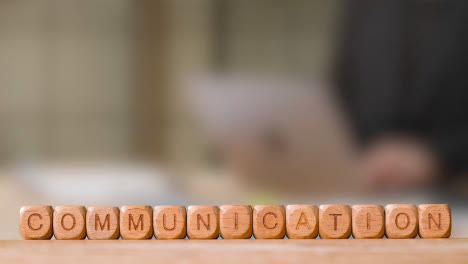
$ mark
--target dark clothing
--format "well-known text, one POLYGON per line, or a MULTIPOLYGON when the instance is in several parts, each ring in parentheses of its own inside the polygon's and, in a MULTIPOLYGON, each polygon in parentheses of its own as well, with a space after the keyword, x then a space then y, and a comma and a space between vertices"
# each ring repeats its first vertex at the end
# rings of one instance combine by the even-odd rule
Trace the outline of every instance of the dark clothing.
POLYGON ((382 134, 403 132, 418 136, 429 142, 439 155, 446 168, 451 172, 467 171, 468 167, 468 0, 358 0, 347 2, 350 6, 340 43, 341 47, 338 55, 338 92, 343 100, 346 112, 355 126, 358 138, 365 143, 382 134))

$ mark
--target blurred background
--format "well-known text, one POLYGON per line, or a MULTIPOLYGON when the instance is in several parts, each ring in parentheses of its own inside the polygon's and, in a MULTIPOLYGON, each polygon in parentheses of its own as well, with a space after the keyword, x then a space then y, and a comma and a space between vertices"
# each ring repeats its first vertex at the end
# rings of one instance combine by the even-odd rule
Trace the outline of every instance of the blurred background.
POLYGON ((238 0, 137 0, 0 0, 0 209, 2 213, 0 239, 18 239, 18 214, 20 206, 38 204, 65 205, 195 204, 268 203, 354 204, 423 203, 450 203, 453 213, 453 237, 468 237, 468 226, 462 224, 467 217, 468 113, 468 5, 464 0, 357 1, 329 0, 306 1, 238 0))

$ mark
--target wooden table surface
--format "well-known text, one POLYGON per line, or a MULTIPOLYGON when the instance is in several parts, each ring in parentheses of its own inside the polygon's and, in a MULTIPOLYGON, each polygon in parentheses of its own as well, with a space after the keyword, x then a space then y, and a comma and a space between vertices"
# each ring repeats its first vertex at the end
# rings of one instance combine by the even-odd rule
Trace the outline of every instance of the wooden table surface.
POLYGON ((0 263, 101 263, 152 263, 156 262, 169 263, 281 263, 289 262, 296 263, 400 263, 468 263, 468 239, 422 239, 392 240, 388 239, 368 240, 347 239, 343 240, 253 240, 177 240, 163 241, 159 240, 133 241, 124 240, 104 241, 83 240, 79 241, 0 241, 0 263))

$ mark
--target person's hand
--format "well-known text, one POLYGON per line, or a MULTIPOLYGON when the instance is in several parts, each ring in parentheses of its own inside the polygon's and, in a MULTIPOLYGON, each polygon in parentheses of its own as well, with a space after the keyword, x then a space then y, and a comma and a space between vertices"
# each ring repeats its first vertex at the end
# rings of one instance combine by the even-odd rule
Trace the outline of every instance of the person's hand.
POLYGON ((427 145, 417 139, 397 137, 386 137, 375 141, 362 155, 359 168, 360 173, 364 178, 365 182, 372 188, 379 190, 398 190, 419 187, 433 182, 439 174, 439 165, 436 157, 427 145))

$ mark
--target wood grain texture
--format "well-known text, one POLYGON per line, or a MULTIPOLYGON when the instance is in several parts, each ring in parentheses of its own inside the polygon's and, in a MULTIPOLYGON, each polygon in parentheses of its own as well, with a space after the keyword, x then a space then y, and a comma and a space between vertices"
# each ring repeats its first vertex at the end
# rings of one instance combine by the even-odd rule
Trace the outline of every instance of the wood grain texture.
POLYGON ((409 239, 403 240, 381 239, 345 239, 341 240, 311 239, 257 240, 253 239, 239 240, 185 240, 111 240, 107 241, 99 240, 59 241, 55 240, 41 241, 0 241, 0 263, 18 264, 23 263, 46 264, 101 264, 105 263, 120 264, 157 262, 158 263, 221 263, 225 264, 234 263, 306 263, 323 264, 338 263, 361 264, 368 263, 391 264, 427 264, 431 263, 444 264, 466 264, 468 257, 468 239, 409 239))
POLYGON ((120 211, 118 207, 88 207, 86 215, 86 230, 88 239, 95 240, 99 240, 116 239, 120 237, 120 232, 119 217, 120 211))
POLYGON ((187 234, 190 239, 217 239, 219 236, 220 223, 219 222, 219 208, 216 206, 189 206, 187 210, 187 234))
POLYGON ((390 204, 385 207, 385 218, 386 216, 385 225, 386 225, 385 232, 387 238, 413 238, 417 236, 418 230, 418 210, 416 206, 411 204, 390 204))
POLYGON ((352 231, 353 237, 358 239, 365 238, 383 238, 385 231, 385 212, 383 206, 379 205, 354 205, 352 208, 352 231))
POLYGON ((120 213, 120 234, 123 239, 133 240, 146 239, 151 239, 153 235, 153 230, 152 215, 153 211, 151 206, 137 205, 135 206, 122 206, 120 213))
POLYGON ((173 206, 155 206, 153 212, 153 224, 154 234, 157 239, 182 239, 186 237, 187 223, 186 210, 185 206, 175 205, 173 206))
POLYGON ((446 238, 450 237, 451 233, 451 227, 452 223, 451 218, 451 210, 449 204, 423 204, 418 206, 419 232, 419 236, 422 238, 446 238))
POLYGON ((288 205, 286 208, 286 233, 289 239, 305 239, 316 238, 318 234, 319 218, 318 207, 315 205, 288 205))
POLYGON ((321 205, 319 212, 319 234, 322 239, 341 239, 348 238, 351 234, 351 229, 352 215, 351 208, 347 205, 321 205))
POLYGON ((286 214, 285 209, 283 205, 255 205, 253 212, 253 234, 256 239, 281 239, 285 237, 286 214))
POLYGON ((86 208, 83 206, 56 206, 54 211, 53 222, 53 227, 54 237, 59 240, 78 240, 86 238, 86 208))
POLYGON ((53 234, 52 219, 53 221, 53 207, 45 205, 43 206, 25 206, 21 207, 20 212, 19 225, 20 233, 23 239, 28 240, 43 240, 50 239, 53 234))
POLYGON ((253 230, 252 223, 252 207, 249 205, 224 205, 220 207, 220 234, 223 239, 246 239, 251 238, 253 230))

